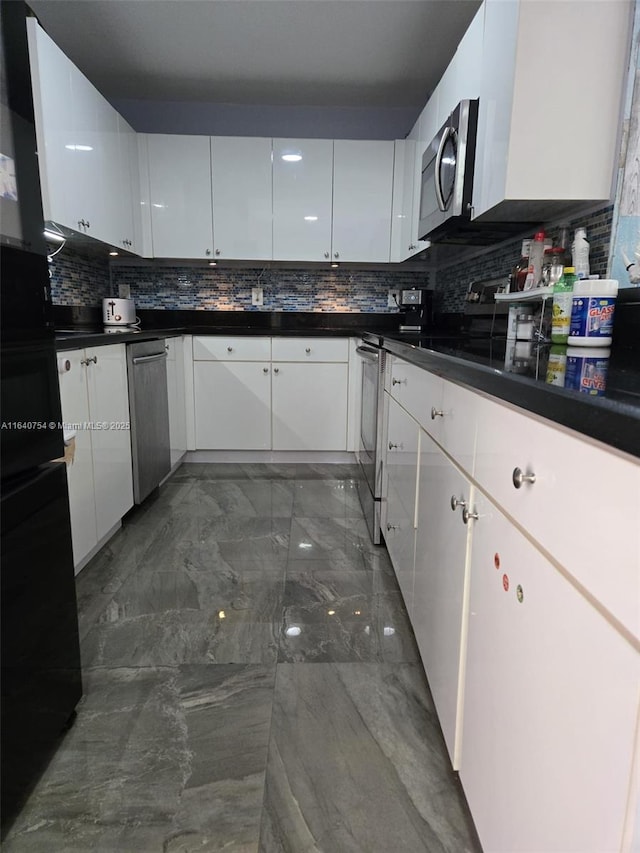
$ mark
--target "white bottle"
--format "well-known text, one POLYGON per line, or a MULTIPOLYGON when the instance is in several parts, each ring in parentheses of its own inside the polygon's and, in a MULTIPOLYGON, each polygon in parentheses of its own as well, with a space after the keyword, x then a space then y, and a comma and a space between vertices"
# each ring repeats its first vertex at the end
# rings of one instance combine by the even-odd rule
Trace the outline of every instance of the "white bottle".
POLYGON ((590 271, 589 264, 589 243, 586 238, 586 229, 582 228, 578 228, 575 232, 572 248, 572 257, 576 275, 579 280, 589 278, 590 271))

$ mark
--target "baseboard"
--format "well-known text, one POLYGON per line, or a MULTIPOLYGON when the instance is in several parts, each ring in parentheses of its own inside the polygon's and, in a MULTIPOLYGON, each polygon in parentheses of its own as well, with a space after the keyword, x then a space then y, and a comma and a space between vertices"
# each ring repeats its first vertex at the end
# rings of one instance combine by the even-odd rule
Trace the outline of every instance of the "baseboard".
POLYGON ((182 461, 189 463, 277 463, 281 464, 292 463, 325 464, 356 464, 355 453, 343 451, 231 451, 201 450, 199 451, 188 451, 182 461))

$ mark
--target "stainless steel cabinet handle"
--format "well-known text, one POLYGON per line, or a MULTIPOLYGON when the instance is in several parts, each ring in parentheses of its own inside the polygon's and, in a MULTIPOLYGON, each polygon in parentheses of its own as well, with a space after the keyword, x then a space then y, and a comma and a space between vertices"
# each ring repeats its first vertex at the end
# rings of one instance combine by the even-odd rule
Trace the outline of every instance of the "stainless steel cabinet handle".
POLYGON ((205 255, 208 256, 212 255, 211 254, 211 251, 208 247, 205 251, 205 255))
POLYGON ((82 359, 80 363, 83 365, 87 366, 92 363, 97 364, 97 356, 92 356, 94 357, 89 357, 85 359, 82 359))
POLYGON ((397 379, 392 377, 392 386, 398 385, 401 384, 406 384, 406 379, 397 379))
POLYGON ((450 500, 450 504, 452 511, 455 511, 458 506, 466 508, 467 504, 466 501, 457 499, 455 496, 452 496, 450 500))
POLYGON ((464 525, 468 524, 469 520, 478 520, 479 516, 476 511, 470 512, 468 508, 465 506, 462 511, 462 518, 464 525))
POLYGON ((520 489, 525 482, 532 484, 536 483, 536 477, 535 473, 524 473, 518 466, 513 470, 512 477, 512 481, 515 488, 520 489))
POLYGON ((431 418, 433 421, 437 417, 443 417, 445 413, 441 410, 439 410, 434 407, 432 407, 431 412, 431 418))
POLYGON ((395 444, 390 441, 389 442, 388 446, 389 450, 398 449, 399 445, 397 444, 395 444))
POLYGON ((229 347, 228 345, 227 350, 229 353, 233 352, 233 349, 230 345, 229 347))
POLYGON ((387 531, 395 530, 399 529, 397 525, 393 525, 389 523, 387 523, 387 531))
POLYGON ((266 367, 263 368, 263 373, 267 374, 269 371, 270 370, 266 367))
POLYGON ((335 251, 334 256, 337 260, 339 257, 339 253, 337 252, 336 253, 335 251))
POLYGON ((276 374, 280 373, 279 372, 279 368, 275 367, 273 372, 276 374))
POLYGON ((215 252, 215 253, 218 257, 221 253, 221 250, 220 249, 216 249, 215 252))
POLYGON ((165 344, 165 349, 168 353, 170 349, 170 345, 169 344, 165 344))
POLYGON ((330 253, 329 252, 325 252, 324 255, 324 257, 328 259, 330 257, 330 253))
POLYGON ((305 351, 308 355, 311 351, 311 348, 309 347, 308 346, 305 350, 305 351))

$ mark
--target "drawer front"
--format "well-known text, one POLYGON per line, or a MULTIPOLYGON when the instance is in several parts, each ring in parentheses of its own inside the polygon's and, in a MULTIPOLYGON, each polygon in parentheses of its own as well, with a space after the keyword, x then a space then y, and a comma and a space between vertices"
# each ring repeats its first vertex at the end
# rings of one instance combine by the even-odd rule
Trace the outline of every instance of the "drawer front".
POLYGON ((193 336, 193 358, 197 361, 269 361, 271 357, 271 339, 267 337, 253 337, 235 336, 231 337, 205 336, 193 336))
POLYGON ((276 336, 272 340, 272 359, 275 361, 348 362, 349 346, 348 338, 332 338, 332 339, 293 337, 281 338, 276 336))
POLYGON ((478 395, 478 434, 474 477, 496 502, 630 630, 640 637, 640 464, 585 440, 575 433, 541 421, 515 409, 478 395), (518 489, 513 484, 514 469, 520 469, 524 475, 535 475, 535 482, 524 481, 518 489))
POLYGON ((392 355, 387 361, 385 386, 391 397, 401 404, 405 410, 409 412, 423 428, 439 441, 442 430, 443 418, 436 415, 433 419, 431 414, 442 410, 444 379, 392 355))
POLYGON ((478 403, 481 399, 479 395, 454 383, 443 380, 442 407, 435 412, 435 417, 426 429, 440 443, 443 448, 469 475, 473 475, 475 450, 478 403))

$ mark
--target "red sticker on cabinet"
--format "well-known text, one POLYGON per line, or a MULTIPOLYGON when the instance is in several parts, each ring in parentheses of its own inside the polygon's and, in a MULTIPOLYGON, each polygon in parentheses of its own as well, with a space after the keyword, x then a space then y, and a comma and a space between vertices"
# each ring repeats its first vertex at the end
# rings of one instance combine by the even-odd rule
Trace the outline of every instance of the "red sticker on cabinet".
POLYGON ((500 569, 500 557, 498 553, 494 553, 494 565, 496 569, 500 569))
POLYGON ((509 590, 509 579, 507 574, 504 574, 502 579, 503 585, 504 590, 507 591, 509 590))

